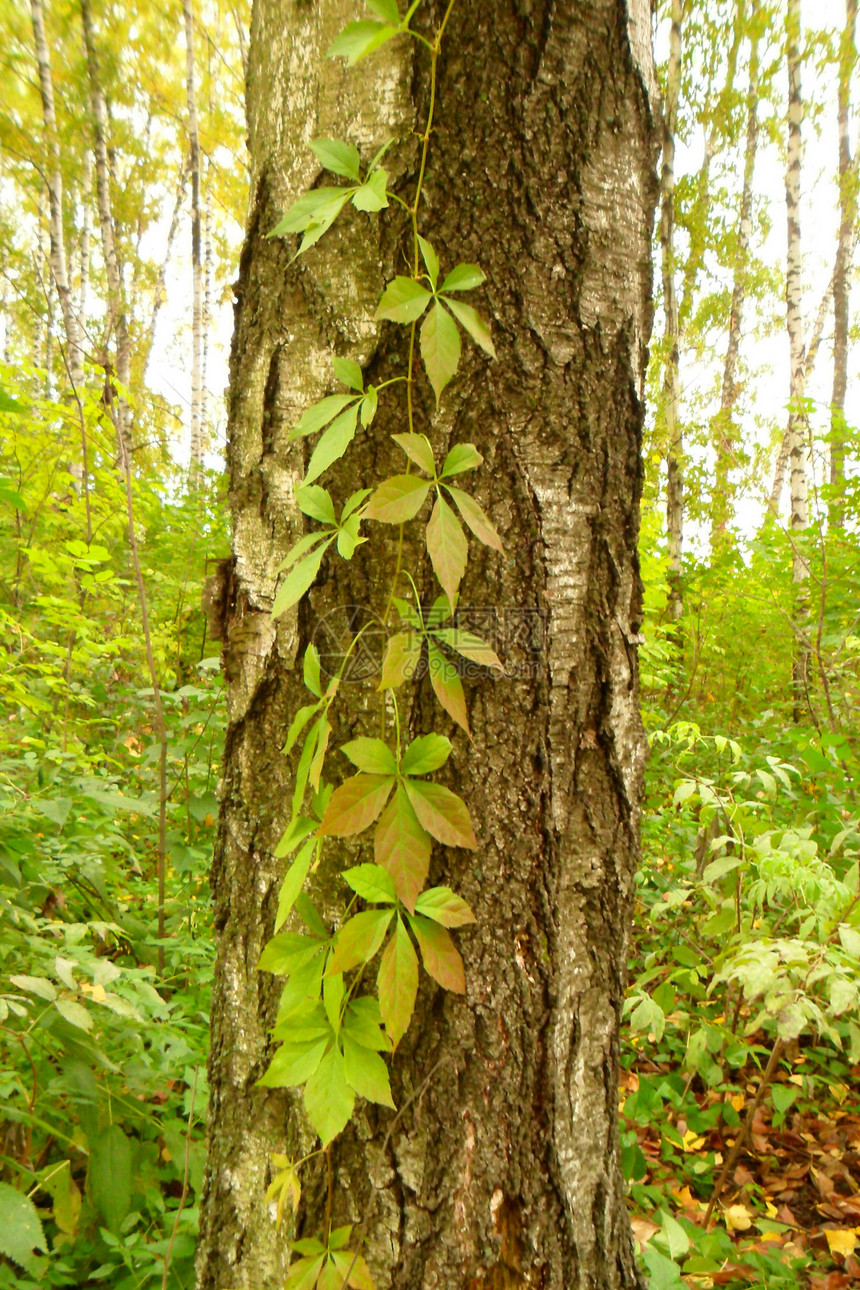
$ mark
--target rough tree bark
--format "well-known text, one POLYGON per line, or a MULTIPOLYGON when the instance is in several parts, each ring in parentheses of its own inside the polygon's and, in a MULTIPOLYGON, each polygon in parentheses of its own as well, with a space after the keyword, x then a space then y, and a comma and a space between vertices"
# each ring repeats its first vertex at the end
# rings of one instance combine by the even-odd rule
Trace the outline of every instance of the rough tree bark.
MULTIPOLYGON (((422 984, 416 1016, 392 1063, 395 1100, 403 1106, 441 1059, 444 1063, 382 1149, 391 1113, 366 1105, 333 1146, 335 1222, 356 1221, 371 1207, 367 1256, 379 1290, 521 1286, 574 1290, 640 1287, 624 1203, 617 1128, 618 1034, 638 837, 643 738, 637 708, 636 650, 640 612, 637 542, 645 350, 651 323, 651 227, 656 195, 649 8, 642 0, 539 0, 528 9, 510 0, 455 7, 443 51, 422 226, 448 264, 477 260, 488 274, 482 305, 492 321, 499 362, 471 351, 436 417, 427 387, 417 386, 416 422, 440 451, 451 438, 474 441, 485 458, 478 494, 506 541, 505 557, 473 550, 460 603, 497 610, 509 679, 466 681, 473 741, 456 740, 450 779, 471 806, 481 850, 435 855, 430 879, 449 882, 475 909, 478 927, 459 937, 468 979, 465 1000, 422 984)), ((266 1068, 279 985, 255 966, 272 928, 282 870, 272 853, 288 819, 292 766, 281 750, 290 716, 304 699, 295 659, 341 605, 379 605, 394 568, 396 539, 378 531, 349 564, 330 560, 298 613, 270 622, 278 565, 302 528, 290 490, 303 474, 303 447, 286 440, 302 409, 330 390, 331 352, 356 358, 374 383, 405 370, 404 331, 371 321, 384 279, 402 271, 406 228, 394 206, 379 226, 364 215, 345 216, 309 254, 291 265, 294 246, 264 237, 294 198, 319 177, 308 138, 349 137, 367 158, 390 136, 397 140, 387 159, 393 184, 409 192, 428 92, 424 62, 400 40, 349 72, 324 60, 323 51, 355 10, 344 0, 255 0, 249 54, 248 99, 253 200, 238 282, 227 435, 234 550, 213 599, 224 646, 230 713, 213 879, 218 948, 212 1022, 210 1138, 198 1257, 198 1290, 280 1290, 289 1255, 264 1196, 274 1152, 308 1149, 313 1141, 293 1094, 254 1086, 266 1068)), ((404 397, 383 398, 377 420, 326 482, 336 495, 403 467, 387 433, 405 428, 404 397)), ((324 1161, 307 1165, 298 1230, 321 1227, 327 1188, 324 1161)), ((441 727, 426 680, 406 717, 412 731, 441 727)), ((321 872, 314 895, 335 915, 341 889, 321 872)), ((417 547, 407 552, 431 598, 434 583, 417 547)), ((345 718, 335 744, 363 722, 345 718)))

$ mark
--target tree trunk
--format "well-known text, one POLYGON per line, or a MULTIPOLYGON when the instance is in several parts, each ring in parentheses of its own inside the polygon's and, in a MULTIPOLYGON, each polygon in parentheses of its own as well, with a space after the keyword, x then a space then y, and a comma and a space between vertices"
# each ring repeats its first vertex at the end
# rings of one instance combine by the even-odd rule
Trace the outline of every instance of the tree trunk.
POLYGON ((683 559, 683 436, 680 422, 679 325, 675 277, 675 177, 674 173, 675 141, 680 83, 682 27, 682 0, 672 0, 671 13, 670 49, 663 119, 660 234, 663 290, 665 363, 662 397, 667 457, 666 511, 668 560, 667 578, 669 587, 668 612, 672 621, 680 619, 683 609, 682 567, 683 559))
POLYGON ((186 103, 187 107, 191 186, 192 278, 192 373, 190 460, 190 479, 192 487, 196 486, 203 463, 202 374, 203 311, 203 271, 201 225, 201 159, 196 99, 194 48, 194 20, 191 0, 183 0, 184 31, 186 52, 186 103))
POLYGON ((735 456, 735 435, 734 410, 738 395, 737 370, 740 348, 742 319, 747 285, 752 219, 753 184, 758 138, 759 56, 758 52, 759 36, 757 23, 758 3, 753 0, 750 14, 751 34, 743 183, 739 215, 737 240, 733 266, 733 281, 728 334, 721 389, 720 408, 712 423, 712 437, 715 449, 715 470, 711 509, 711 543, 713 552, 726 542, 729 522, 733 512, 735 489, 730 478, 735 456))
MULTIPOLYGON (((506 555, 473 552, 460 605, 482 607, 510 676, 465 682, 473 741, 456 740, 450 780, 471 807, 481 849, 435 854, 430 877, 453 886, 475 910, 477 927, 458 936, 466 967, 465 1000, 423 981, 414 1019, 392 1062, 392 1089, 403 1114, 389 1137, 392 1113, 366 1103, 332 1146, 333 1222, 369 1221, 366 1254, 378 1288, 459 1290, 524 1285, 560 1290, 639 1287, 620 1171, 617 1120, 618 1036, 638 839, 643 738, 637 708, 636 646, 641 612, 637 542, 644 368, 651 317, 650 231, 656 195, 649 6, 594 0, 533 6, 455 7, 443 49, 420 228, 451 265, 480 262, 499 362, 468 352, 437 416, 423 379, 416 387, 414 418, 439 453, 451 441, 473 440, 484 457, 478 496, 505 537, 506 555)), ((348 72, 322 54, 354 11, 344 0, 256 0, 252 22, 248 85, 252 205, 238 283, 229 404, 228 457, 234 541, 218 598, 230 706, 219 831, 212 877, 218 946, 212 1013, 209 1150, 198 1255, 198 1290, 280 1290, 288 1261, 286 1221, 279 1234, 266 1196, 272 1153, 308 1151, 314 1140, 295 1094, 255 1086, 268 1064, 278 984, 255 967, 273 926, 282 866, 272 855, 288 819, 293 760, 281 753, 290 718, 307 697, 294 665, 309 641, 350 618, 349 606, 378 606, 391 583, 398 540, 378 525, 350 563, 330 559, 297 613, 270 620, 280 562, 303 527, 290 492, 303 471, 303 444, 287 440, 303 408, 329 391, 331 349, 358 361, 373 384, 404 373, 403 330, 371 321, 384 281, 402 270, 407 227, 393 204, 379 227, 365 215, 344 215, 316 248, 292 264, 293 242, 266 238, 286 207, 319 177, 307 138, 351 138, 366 160, 392 135, 388 186, 410 195, 429 90, 421 49, 400 38, 348 72)), ((338 495, 404 468, 387 432, 405 429, 405 396, 400 384, 383 391, 377 419, 325 481, 338 495)), ((324 1156, 306 1165, 297 1229, 313 1235, 324 1223, 329 1187, 324 1156)), ((440 726, 427 679, 401 717, 413 734, 440 726)), ((328 914, 338 918, 344 889, 325 861, 313 893, 328 914)), ((360 701, 339 708, 336 744, 365 724, 360 701)), ((407 527, 406 547, 423 597, 437 594, 407 527)))
POLYGON ((787 18, 788 114, 787 164, 785 181, 787 222, 786 316, 790 355, 790 376, 788 438, 791 510, 790 527, 792 538, 792 575, 795 586, 794 624, 795 646, 792 676, 794 718, 797 722, 806 709, 809 664, 808 625, 809 606, 808 595, 809 565, 802 544, 802 535, 808 526, 808 422, 805 410, 805 362, 802 315, 802 269, 800 203, 802 152, 802 113, 800 40, 801 32, 800 0, 788 0, 787 18))
POLYGON ((830 483, 832 491, 829 508, 829 523, 834 530, 843 528, 844 501, 841 495, 844 487, 845 427, 845 402, 848 356, 850 273, 857 208, 857 168, 851 154, 849 135, 849 121, 852 77, 857 58, 855 38, 857 11, 857 0, 846 0, 846 19, 840 47, 838 103, 840 221, 836 261, 833 279, 834 332, 833 378, 831 402, 830 455, 830 483))

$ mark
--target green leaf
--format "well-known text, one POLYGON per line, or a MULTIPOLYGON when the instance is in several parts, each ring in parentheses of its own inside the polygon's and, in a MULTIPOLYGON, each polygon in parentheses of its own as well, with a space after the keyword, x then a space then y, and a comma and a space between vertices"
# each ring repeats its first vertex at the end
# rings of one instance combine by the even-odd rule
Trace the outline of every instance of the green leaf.
POLYGON ((392 775, 396 773, 397 765, 393 752, 381 739, 362 736, 343 745, 340 750, 360 771, 375 775, 392 775))
POLYGON ((361 898, 370 903, 395 903, 397 895, 393 880, 387 870, 378 864, 365 863, 343 871, 342 876, 347 883, 361 898))
POLYGON ((374 836, 374 852, 376 860, 391 876, 398 897, 410 911, 414 909, 417 897, 425 884, 430 863, 432 844, 429 836, 420 823, 401 782, 397 787, 395 795, 380 817, 374 836))
POLYGON ((376 1290, 365 1260, 362 1256, 347 1252, 345 1253, 335 1253, 331 1256, 341 1278, 348 1278, 348 1286, 355 1290, 376 1290))
POLYGON ((131 1202, 131 1145, 125 1133, 119 1125, 113 1124, 103 1131, 90 1145, 88 1172, 88 1186, 89 1192, 109 1231, 116 1233, 129 1211, 131 1202))
POLYGON ((388 799, 395 781, 392 776, 382 776, 361 773, 347 780, 335 790, 325 812, 319 832, 323 836, 352 836, 364 830, 378 817, 388 799))
POLYGON ((447 761, 452 749, 451 741, 446 737, 435 733, 417 737, 412 741, 402 759, 401 766, 403 774, 412 776, 426 774, 438 769, 447 761))
POLYGON ((386 1063, 378 1053, 353 1043, 345 1031, 342 1037, 346 1077, 348 1083, 357 1094, 372 1102, 394 1108, 386 1063))
POLYGON ((450 477, 468 470, 474 469, 483 462, 483 458, 472 443, 462 443, 454 446, 447 455, 444 461, 440 478, 450 477))
POLYGON ((276 1088, 300 1086, 313 1076, 318 1069, 328 1048, 332 1043, 332 1035, 330 1029, 323 1037, 303 1041, 286 1043, 277 1049, 267 1070, 257 1083, 262 1087, 276 1088))
POLYGON ((328 57, 343 57, 349 65, 353 65, 362 58, 373 52, 398 34, 399 26, 381 23, 371 20, 363 20, 349 23, 334 40, 326 52, 328 57))
POLYGON ((417 780, 407 780, 404 785, 410 801, 423 828, 444 845, 477 849, 477 844, 468 811, 463 800, 442 785, 417 780))
POLYGON ((357 546, 368 540, 359 536, 359 532, 362 516, 352 514, 341 526, 337 535, 336 543, 339 554, 346 560, 350 560, 357 546))
POLYGON ((437 408, 445 388, 457 371, 461 350, 459 331, 450 314, 437 302, 430 311, 420 329, 420 348, 426 371, 436 397, 437 408))
POLYGON ((360 183, 360 158, 357 148, 352 144, 340 140, 330 139, 318 139, 310 142, 309 146, 324 167, 334 173, 360 183))
POLYGON ((284 749, 286 753, 290 752, 310 719, 319 711, 320 703, 302 706, 297 712, 289 728, 284 749))
POLYGON ((351 190, 347 188, 322 187, 304 193, 291 205, 275 228, 266 236, 270 238, 303 231, 309 227, 324 221, 332 222, 350 195, 351 190))
POLYGON ((435 461, 431 445, 425 435, 413 433, 392 434, 393 439, 399 444, 408 457, 432 478, 435 476, 435 461))
POLYGON ((384 22, 396 26, 400 24, 400 16, 396 0, 367 0, 367 4, 373 13, 384 22))
POLYGON ((504 673, 505 670, 499 658, 489 645, 477 636, 458 627, 453 628, 433 628, 433 637, 464 657, 484 667, 504 673))
POLYGON ((345 408, 356 401, 354 395, 331 395, 323 399, 306 410, 292 431, 289 437, 291 441, 317 432, 345 408))
POLYGON ((353 1229, 351 1224, 334 1229, 330 1232, 328 1240, 328 1246, 329 1250, 336 1250, 344 1248, 348 1242, 353 1229))
POLYGON ((312 1290, 316 1286, 319 1275, 327 1256, 322 1254, 315 1257, 301 1258, 290 1266, 289 1272, 283 1290, 312 1290))
POLYGON ((306 1256, 312 1256, 320 1253, 324 1253, 326 1248, 322 1241, 314 1237, 304 1238, 290 1242, 290 1250, 306 1256))
POLYGON ((297 603, 312 585, 318 574, 325 552, 331 544, 333 538, 327 538, 316 550, 295 565, 281 585, 276 595, 271 614, 273 620, 297 603))
POLYGON ((486 321, 473 307, 458 301, 446 298, 446 303, 457 319, 479 347, 491 357, 495 359, 497 355, 493 344, 489 327, 486 321))
POLYGON ((464 492, 449 484, 445 484, 446 489, 455 502, 463 518, 475 537, 484 544, 498 551, 502 551, 503 547, 497 532, 483 510, 473 498, 464 492))
POLYGON ((377 979, 379 1003, 385 1027, 395 1048, 408 1027, 414 1009, 418 983, 418 961, 414 948, 401 918, 398 916, 395 932, 382 957, 377 979))
POLYGON ((428 669, 432 687, 440 704, 460 727, 471 737, 464 689, 457 669, 432 642, 428 640, 428 669))
POLYGON ((319 1275, 316 1285, 316 1290, 343 1290, 343 1281, 334 1262, 333 1255, 328 1255, 326 1263, 319 1275))
POLYGON ((323 979, 323 1002, 326 1015, 335 1035, 339 1035, 341 1019, 341 1013, 345 995, 345 987, 342 973, 331 973, 327 971, 323 979))
POLYGON ((259 969, 277 974, 289 975, 295 970, 303 966, 322 953, 325 947, 324 941, 297 933, 281 933, 272 937, 263 950, 258 965, 259 969))
POLYGON ((333 526, 337 524, 333 502, 327 490, 321 486, 312 484, 295 486, 294 492, 299 509, 305 514, 314 519, 333 526))
POLYGON ((379 950, 393 915, 392 909, 372 909, 355 915, 347 921, 337 934, 334 951, 326 970, 327 975, 346 972, 362 963, 369 962, 379 950))
POLYGON ((388 176, 386 170, 381 167, 372 172, 366 181, 355 193, 352 199, 353 204, 356 209, 366 212, 376 212, 389 206, 386 188, 388 176))
POLYGON ((328 535, 324 532, 316 531, 304 535, 289 551, 279 566, 277 572, 284 572, 291 568, 300 558, 304 556, 328 535))
POLYGON ((0 412, 21 414, 25 413, 27 409, 24 405, 14 398, 4 389, 0 387, 0 412))
POLYGON ((434 248, 430 242, 419 235, 418 240, 423 260, 427 269, 433 290, 435 291, 437 285, 439 270, 439 260, 434 248))
POLYGON ((324 1147, 340 1133, 351 1117, 354 1108, 355 1096, 347 1082, 343 1058, 337 1049, 333 1048, 323 1059, 318 1069, 305 1085, 304 1103, 307 1114, 324 1147))
POLYGON ((399 524, 414 518, 423 505, 431 486, 430 482, 414 475, 398 475, 385 480, 374 492, 364 513, 367 518, 389 523, 399 524))
POLYGON ((317 724, 317 733, 316 746, 309 766, 308 775, 309 782, 315 791, 319 791, 322 770, 331 733, 331 726, 325 713, 317 724))
POLYGON ((31 1266, 34 1250, 47 1251, 47 1246, 39 1214, 32 1200, 5 1182, 0 1182, 0 1253, 26 1270, 31 1266))
POLYGON ((359 490, 351 495, 344 504, 341 515, 341 523, 343 523, 353 514, 366 498, 370 496, 372 489, 367 488, 359 490))
POLYGON ((375 314, 377 319, 387 319, 395 322, 408 324, 418 319, 423 313, 428 303, 432 298, 432 293, 415 280, 402 276, 398 276, 386 287, 375 314))
POLYGON ((437 496, 426 530, 427 547, 435 573, 443 589, 452 603, 456 600, 458 589, 465 572, 467 561, 467 543, 462 528, 453 511, 441 496, 437 496))
POLYGON ((838 930, 839 938, 843 947, 848 954, 860 961, 860 931, 844 923, 840 923, 838 930))
POLYGON ((26 975, 13 975, 8 978, 14 986, 34 994, 52 1003, 57 998, 57 991, 51 981, 45 978, 26 975))
POLYGON ((304 885, 317 844, 312 838, 299 852, 283 880, 280 890, 278 907, 275 922, 276 933, 283 924, 291 911, 298 895, 304 885))
MULTIPOLYGON (((360 405, 360 417, 362 426, 366 428, 371 424, 376 414, 378 403, 378 395, 376 387, 369 387, 365 396, 360 405)), ((367 490, 368 494, 372 490, 367 490)))
POLYGON ((343 357, 335 357, 332 361, 332 365, 335 376, 344 385, 360 393, 364 392, 363 372, 360 366, 356 361, 343 357))
POLYGON ((448 273, 440 288, 441 292, 470 290, 480 286, 485 280, 485 275, 477 265, 471 264, 459 264, 448 273))
POLYGON ((359 996, 351 1001, 347 1006, 343 1021, 342 1032, 349 1035, 353 1042, 376 1051, 391 1051, 391 1043, 382 1026, 382 1018, 378 1001, 370 996, 359 996))
POLYGON ((418 916, 411 916, 409 920, 419 944, 425 969, 431 977, 447 990, 461 994, 465 993, 465 979, 463 961, 447 930, 438 924, 418 916))
POLYGON ((303 678, 305 686, 317 697, 321 697, 321 669, 319 653, 315 645, 311 642, 306 649, 303 662, 303 678))
POLYGON ((331 464, 342 456, 354 437, 357 429, 358 404, 354 403, 351 407, 340 414, 322 434, 312 454, 303 483, 306 485, 323 473, 331 464))
POLYGON ((407 680, 411 679, 420 661, 423 645, 423 637, 415 632, 400 632, 389 638, 383 658, 379 690, 394 689, 407 680))
POLYGON ((59 1014, 72 1025, 81 1030, 88 1031, 93 1028, 93 1020, 87 1009, 77 1002, 62 998, 55 1000, 54 1006, 59 1014))
POLYGON ((450 888, 442 886, 428 889, 421 894, 416 901, 415 912, 424 916, 448 928, 454 928, 475 923, 476 919, 466 902, 452 892, 450 888))

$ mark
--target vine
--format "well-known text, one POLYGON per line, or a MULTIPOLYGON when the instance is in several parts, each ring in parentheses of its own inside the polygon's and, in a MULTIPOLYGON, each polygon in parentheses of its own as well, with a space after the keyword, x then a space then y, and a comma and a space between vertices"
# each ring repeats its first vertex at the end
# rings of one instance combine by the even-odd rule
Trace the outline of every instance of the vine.
POLYGON ((353 359, 333 358, 333 374, 345 391, 328 395, 304 411, 289 438, 317 436, 303 481, 294 490, 299 509, 316 527, 302 536, 283 560, 273 619, 295 606, 315 580, 332 547, 343 560, 352 559, 367 521, 399 526, 396 564, 381 620, 388 631, 380 681, 380 737, 355 737, 338 749, 355 770, 336 787, 323 778, 332 730, 330 715, 347 668, 366 628, 355 633, 336 672, 324 689, 320 656, 312 643, 303 654, 303 680, 312 700, 296 712, 286 739, 287 754, 300 746, 290 822, 275 855, 294 857, 281 886, 275 928, 258 966, 286 978, 273 1036, 279 1043, 261 1086, 303 1088, 304 1108, 321 1144, 298 1161, 279 1154, 267 1199, 277 1202, 277 1221, 301 1200, 300 1168, 323 1152, 327 1155, 328 1193, 324 1231, 296 1242, 286 1290, 373 1289, 370 1274, 350 1226, 332 1229, 331 1143, 349 1122, 358 1097, 395 1110, 385 1057, 394 1051, 410 1024, 419 987, 419 957, 428 976, 448 991, 465 993, 464 965, 450 932, 476 921, 470 907, 447 886, 427 887, 432 845, 476 849, 477 843, 468 809, 459 795, 429 777, 446 765, 452 741, 438 732, 404 739, 397 693, 426 660, 434 694, 444 710, 470 738, 465 696, 456 657, 501 673, 502 663, 487 642, 456 624, 457 601, 469 554, 464 524, 479 542, 501 552, 501 539, 478 502, 455 481, 484 460, 472 443, 456 443, 438 465, 430 440, 415 429, 416 344, 438 408, 461 358, 461 328, 491 359, 496 357, 488 325, 479 312, 459 297, 485 281, 475 264, 457 264, 442 278, 438 254, 419 229, 419 213, 436 105, 438 58, 455 0, 450 0, 432 40, 409 26, 419 0, 401 17, 395 0, 366 0, 374 18, 349 23, 326 52, 354 64, 400 34, 414 38, 430 55, 429 101, 412 201, 390 191, 383 162, 388 143, 363 167, 358 149, 344 140, 318 139, 309 144, 323 167, 348 183, 309 191, 292 204, 269 237, 302 236, 293 261, 321 239, 348 203, 361 212, 377 213, 395 201, 410 217, 412 249, 411 276, 397 275, 385 287, 374 316, 410 328, 407 372, 373 387, 353 359), (338 512, 331 494, 317 480, 346 453, 360 428, 370 430, 384 389, 406 382, 407 430, 392 436, 406 458, 403 472, 352 493, 338 512), (357 837, 373 827, 373 859, 345 869, 341 876, 352 893, 343 920, 334 931, 327 925, 303 887, 320 862, 327 839, 357 837), (403 565, 404 526, 418 518, 432 499, 423 539, 442 593, 429 607, 421 605, 414 577, 403 565), (302 933, 280 930, 294 911, 306 927, 302 933), (379 956, 374 993, 365 992, 370 965, 379 956), (394 610, 400 621, 388 632, 394 610))

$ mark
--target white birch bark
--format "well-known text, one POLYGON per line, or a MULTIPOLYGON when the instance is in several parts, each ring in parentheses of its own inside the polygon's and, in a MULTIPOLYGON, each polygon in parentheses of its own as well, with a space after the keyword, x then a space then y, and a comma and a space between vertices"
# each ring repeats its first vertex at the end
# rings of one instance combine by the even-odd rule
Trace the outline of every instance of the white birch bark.
POLYGON ((675 140, 679 94, 682 39, 682 0, 672 0, 670 50, 664 111, 661 181, 660 233, 663 287, 665 364, 662 396, 667 452, 667 487, 666 498, 669 600, 669 616, 677 622, 683 611, 682 572, 683 542, 683 476, 682 463, 683 441, 680 421, 679 346, 678 308, 675 281, 675 258, 674 235, 675 140))
POLYGON ((196 485, 202 465, 204 446, 202 412, 202 344, 203 322, 203 273, 201 243, 201 178, 200 147, 196 97, 194 51, 194 20, 191 0, 183 0, 183 10, 186 56, 186 96, 191 180, 192 266, 192 380, 190 446, 190 480, 192 487, 196 485))
POLYGON ((857 59, 855 36, 858 0, 845 0, 845 22, 840 47, 838 99, 839 181, 840 221, 836 261, 833 278, 834 342, 830 440, 830 482, 833 492, 829 508, 829 523, 832 528, 839 529, 843 527, 843 507, 840 493, 844 481, 845 399, 847 383, 850 289, 850 271, 857 211, 857 176, 856 159, 852 158, 849 137, 849 119, 851 95, 851 80, 857 59))

